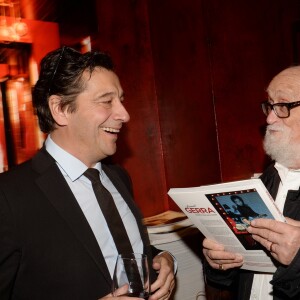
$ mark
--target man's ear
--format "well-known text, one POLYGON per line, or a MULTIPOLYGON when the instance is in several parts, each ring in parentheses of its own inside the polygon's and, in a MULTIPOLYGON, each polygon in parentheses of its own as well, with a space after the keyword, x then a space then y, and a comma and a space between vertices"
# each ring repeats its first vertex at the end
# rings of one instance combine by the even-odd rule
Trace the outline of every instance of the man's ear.
POLYGON ((49 99, 49 106, 52 116, 55 121, 59 126, 63 126, 67 125, 68 121, 67 117, 66 116, 66 110, 62 110, 61 107, 60 102, 61 104, 61 97, 56 95, 51 95, 49 99))

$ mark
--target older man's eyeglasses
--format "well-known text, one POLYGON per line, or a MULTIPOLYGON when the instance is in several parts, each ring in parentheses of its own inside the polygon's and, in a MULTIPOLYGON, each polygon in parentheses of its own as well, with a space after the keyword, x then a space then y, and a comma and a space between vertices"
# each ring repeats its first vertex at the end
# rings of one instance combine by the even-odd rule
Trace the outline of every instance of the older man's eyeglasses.
POLYGON ((263 112, 266 116, 268 116, 272 110, 273 110, 277 117, 282 118, 288 118, 290 115, 290 110, 296 107, 300 106, 300 101, 293 102, 279 103, 275 103, 273 104, 267 101, 266 101, 261 104, 261 105, 263 112))

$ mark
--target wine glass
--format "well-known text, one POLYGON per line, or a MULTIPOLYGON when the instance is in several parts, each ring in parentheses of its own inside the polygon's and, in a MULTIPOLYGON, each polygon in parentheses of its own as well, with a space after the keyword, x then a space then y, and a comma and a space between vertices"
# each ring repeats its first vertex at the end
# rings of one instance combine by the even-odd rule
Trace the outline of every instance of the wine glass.
POLYGON ((147 256, 145 254, 135 253, 129 254, 120 254, 118 255, 113 275, 112 292, 114 296, 118 296, 137 297, 145 299, 149 298, 150 289, 149 280, 149 272, 147 256), (119 288, 123 287, 125 284, 127 287, 126 291, 121 294, 119 288))

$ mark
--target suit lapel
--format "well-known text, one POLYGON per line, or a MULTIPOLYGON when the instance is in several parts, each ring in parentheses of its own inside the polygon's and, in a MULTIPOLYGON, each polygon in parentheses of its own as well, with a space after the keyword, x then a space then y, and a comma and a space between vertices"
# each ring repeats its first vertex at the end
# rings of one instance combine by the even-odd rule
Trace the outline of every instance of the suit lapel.
POLYGON ((48 153, 46 150, 42 149, 33 159, 33 168, 41 174, 36 180, 36 183, 63 219, 64 219, 71 230, 76 237, 83 245, 98 267, 104 275, 109 284, 111 284, 111 278, 101 251, 92 231, 81 209, 69 187, 63 176, 57 166, 53 158, 48 153))
POLYGON ((283 212, 284 216, 286 216, 296 220, 299 220, 300 218, 300 190, 297 191, 293 190, 289 190, 287 195, 284 207, 284 211, 283 212))

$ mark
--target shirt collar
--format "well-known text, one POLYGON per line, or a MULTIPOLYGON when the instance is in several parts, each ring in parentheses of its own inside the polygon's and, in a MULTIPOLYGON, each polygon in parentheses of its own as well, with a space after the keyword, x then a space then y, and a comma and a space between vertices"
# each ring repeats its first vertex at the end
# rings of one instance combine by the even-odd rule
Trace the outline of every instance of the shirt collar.
MULTIPOLYGON (((81 177, 83 173, 87 170, 87 166, 81 161, 59 146, 52 140, 50 135, 49 134, 45 142, 45 146, 47 151, 55 160, 58 165, 65 174, 73 181, 74 181, 80 177, 81 177)), ((94 168, 98 169, 101 175, 102 175, 102 169, 101 162, 98 162, 95 166, 94 168)))
POLYGON ((282 182, 284 182, 285 178, 286 178, 289 172, 292 173, 298 173, 298 174, 300 173, 300 169, 290 169, 277 162, 276 162, 274 166, 277 170, 279 175, 282 182))

